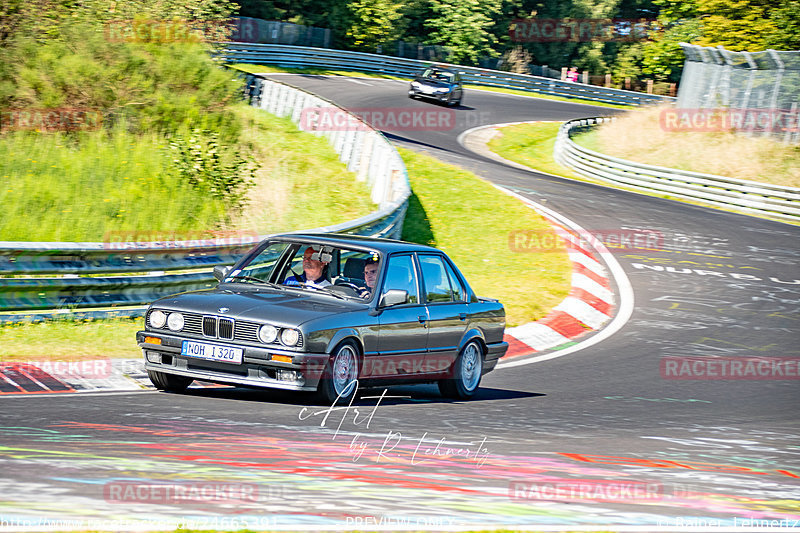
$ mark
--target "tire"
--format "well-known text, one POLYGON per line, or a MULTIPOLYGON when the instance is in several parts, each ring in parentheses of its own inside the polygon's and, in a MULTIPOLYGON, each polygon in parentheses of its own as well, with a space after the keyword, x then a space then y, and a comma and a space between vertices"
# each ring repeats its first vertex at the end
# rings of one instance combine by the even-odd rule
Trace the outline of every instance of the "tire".
POLYGON ((194 381, 192 378, 184 377, 151 370, 147 370, 148 377, 155 387, 159 390, 178 393, 184 392, 189 385, 194 381))
POLYGON ((331 405, 335 403, 348 404, 357 391, 357 382, 359 375, 359 350, 353 341, 347 340, 338 345, 328 362, 318 389, 318 396, 324 402, 331 405))
POLYGON ((470 341, 462 350, 452 368, 452 372, 449 377, 438 382, 439 389, 442 395, 448 398, 459 400, 466 400, 472 397, 479 387, 482 375, 483 361, 483 355, 481 347, 477 341, 470 341))

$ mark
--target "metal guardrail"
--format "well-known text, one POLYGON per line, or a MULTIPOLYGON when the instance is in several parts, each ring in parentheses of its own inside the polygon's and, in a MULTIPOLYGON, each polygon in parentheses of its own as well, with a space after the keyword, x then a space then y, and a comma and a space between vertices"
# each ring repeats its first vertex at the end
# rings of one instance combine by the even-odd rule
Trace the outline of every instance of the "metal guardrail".
MULTIPOLYGON (((216 55, 219 59, 229 62, 268 64, 292 68, 327 68, 387 74, 408 78, 433 62, 365 53, 296 46, 230 42, 216 55)), ((672 97, 656 95, 557 80, 543 77, 443 63, 434 63, 459 72, 464 83, 482 86, 527 91, 536 93, 608 103, 634 105, 653 104, 675 101, 672 97)))
POLYGON ((589 118, 567 121, 559 130, 554 150, 555 160, 584 176, 642 191, 660 193, 680 198, 704 202, 708 204, 769 216, 785 220, 800 222, 800 188, 775 185, 638 163, 606 155, 578 145, 570 138, 574 133, 586 130, 606 121, 615 120, 615 118, 589 118))
MULTIPOLYGON (((160 297, 183 291, 210 288, 216 284, 212 271, 213 266, 233 263, 265 236, 245 236, 189 241, 139 242, 116 239, 105 242, 65 243, 41 242, 0 242, 0 323, 42 320, 57 317, 84 319, 117 316, 140 316, 144 311, 129 306, 142 306, 160 297)), ((351 123, 359 125, 350 131, 334 132, 311 131, 318 135, 325 135, 349 170, 355 172, 358 180, 367 182, 371 188, 373 201, 379 205, 378 210, 366 216, 337 225, 316 228, 302 231, 352 234, 399 238, 411 192, 405 167, 398 153, 384 137, 355 116, 351 116, 351 123)), ((286 84, 249 75, 246 80, 246 89, 253 105, 281 116, 291 115, 297 123, 303 110, 335 106, 331 102, 286 84)))

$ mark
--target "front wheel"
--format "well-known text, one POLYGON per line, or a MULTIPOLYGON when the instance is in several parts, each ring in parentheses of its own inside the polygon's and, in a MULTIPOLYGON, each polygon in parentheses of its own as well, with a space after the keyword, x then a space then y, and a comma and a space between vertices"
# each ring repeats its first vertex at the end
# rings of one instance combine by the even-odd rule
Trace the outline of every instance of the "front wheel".
POLYGON ((165 373, 151 370, 147 370, 148 377, 155 387, 159 390, 178 393, 184 392, 189 385, 193 382, 192 378, 165 373))
POLYGON ((479 387, 482 374, 483 360, 483 355, 479 344, 475 341, 471 341, 463 348, 452 369, 452 373, 449 377, 438 382, 439 389, 443 396, 458 400, 465 400, 471 398, 479 387))
POLYGON ((324 373, 318 389, 318 394, 323 401, 328 404, 340 403, 347 404, 356 393, 359 373, 358 349, 352 341, 345 341, 337 347, 329 361, 324 373))

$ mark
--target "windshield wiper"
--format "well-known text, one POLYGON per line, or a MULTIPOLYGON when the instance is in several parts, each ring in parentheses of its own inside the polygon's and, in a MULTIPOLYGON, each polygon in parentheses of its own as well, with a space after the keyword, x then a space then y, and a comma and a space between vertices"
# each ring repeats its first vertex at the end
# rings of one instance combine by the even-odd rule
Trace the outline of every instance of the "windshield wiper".
POLYGON ((324 287, 321 287, 317 285, 302 283, 304 284, 293 285, 286 285, 286 287, 298 289, 302 290, 311 289, 333 296, 340 299, 347 299, 342 295, 328 290, 328 286, 324 287))
POLYGON ((252 281, 268 285, 274 288, 281 290, 285 290, 285 287, 282 285, 264 280, 253 276, 241 275, 232 276, 229 280, 231 281, 239 279, 248 281, 252 281))
POLYGON ((242 280, 259 282, 260 283, 265 283, 267 284, 271 282, 269 282, 256 277, 245 275, 238 275, 230 277, 229 280, 241 279, 242 280))

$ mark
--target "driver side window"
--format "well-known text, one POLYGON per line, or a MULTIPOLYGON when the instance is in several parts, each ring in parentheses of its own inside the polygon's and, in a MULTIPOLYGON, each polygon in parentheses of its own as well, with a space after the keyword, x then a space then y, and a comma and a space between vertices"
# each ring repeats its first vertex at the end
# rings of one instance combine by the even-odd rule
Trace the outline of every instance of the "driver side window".
POLYGON ((408 291, 408 303, 418 303, 419 301, 414 263, 411 255, 390 256, 387 265, 385 279, 383 286, 382 292, 385 293, 393 289, 408 291))

